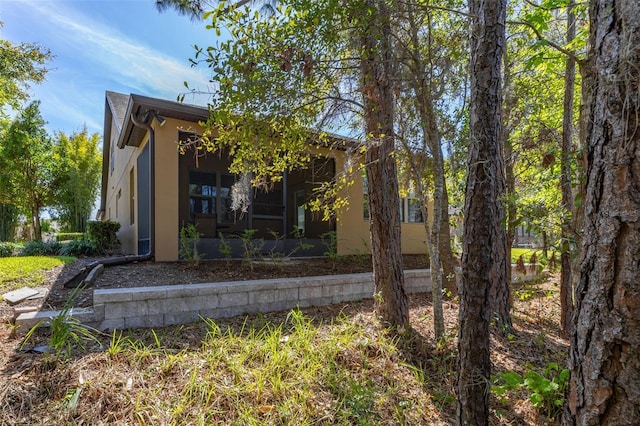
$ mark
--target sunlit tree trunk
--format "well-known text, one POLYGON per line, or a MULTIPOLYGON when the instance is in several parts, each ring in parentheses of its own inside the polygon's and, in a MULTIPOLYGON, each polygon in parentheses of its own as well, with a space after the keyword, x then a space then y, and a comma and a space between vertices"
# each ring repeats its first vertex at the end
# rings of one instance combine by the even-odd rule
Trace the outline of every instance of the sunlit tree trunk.
POLYGON ((505 198, 506 206, 506 239, 507 279, 508 284, 512 283, 511 262, 511 249, 514 241, 517 224, 517 211, 514 168, 515 166, 515 157, 510 138, 511 130, 513 126, 511 113, 516 104, 517 100, 514 95, 511 79, 511 67, 506 50, 503 56, 503 74, 504 78, 503 87, 504 104, 503 117, 503 146, 505 162, 505 182, 506 194, 505 198))
MULTIPOLYGON (((573 310, 573 288, 571 272, 571 242, 574 232, 570 230, 571 216, 574 210, 572 187, 571 154, 573 150, 573 114, 575 83, 575 70, 576 66, 574 57, 568 56, 566 62, 564 85, 563 122, 561 153, 561 179, 560 183, 562 198, 562 203, 567 215, 562 224, 562 242, 560 258, 561 268, 560 296, 561 302, 561 333, 566 339, 571 331, 571 318, 573 310)), ((570 43, 575 37, 576 32, 575 25, 575 15, 573 11, 576 3, 572 0, 567 6, 567 42, 570 43)))
POLYGON ((397 329, 407 326, 409 321, 408 302, 404 287, 404 280, 400 234, 399 194, 394 147, 394 95, 392 90, 393 78, 393 54, 391 44, 391 35, 390 12, 385 1, 368 0, 363 3, 371 14, 361 30, 360 38, 362 47, 361 70, 364 110, 364 120, 367 137, 366 170, 368 181, 368 193, 370 208, 370 231, 372 250, 373 271, 375 287, 376 313, 384 324, 397 329))
MULTIPOLYGON (((471 17, 471 61, 470 65, 471 85, 469 140, 466 191, 464 213, 464 233, 462 264, 462 278, 460 298, 458 350, 459 354, 457 392, 458 403, 457 410, 458 421, 462 425, 488 425, 488 403, 491 369, 489 353, 489 326, 492 319, 492 297, 505 297, 504 291, 500 291, 499 287, 506 287, 506 301, 508 307, 508 288, 506 281, 506 238, 503 225, 504 167, 502 154, 501 79, 501 62, 505 41, 506 2, 502 0, 469 0, 469 10, 471 17)), ((510 319, 502 317, 503 326, 510 326, 510 319)))
POLYGON ((640 2, 600 0, 591 2, 589 52, 583 75, 590 85, 588 91, 586 141, 588 157, 584 224, 583 257, 576 294, 575 327, 571 334, 570 361, 571 378, 565 423, 580 425, 640 425, 640 240, 640 67, 640 2))

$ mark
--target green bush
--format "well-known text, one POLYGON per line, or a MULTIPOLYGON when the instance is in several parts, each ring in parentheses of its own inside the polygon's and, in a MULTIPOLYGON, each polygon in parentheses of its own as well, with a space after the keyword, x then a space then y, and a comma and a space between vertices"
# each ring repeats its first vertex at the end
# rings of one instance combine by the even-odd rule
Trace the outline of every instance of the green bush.
POLYGON ((21 252, 22 248, 23 250, 23 245, 18 243, 6 242, 0 242, 0 257, 10 257, 16 255, 21 252))
POLYGON ((71 256, 75 257, 80 256, 92 256, 97 254, 96 245, 91 241, 69 241, 62 244, 58 254, 62 256, 71 256))
POLYGON ((84 233, 75 232, 73 233, 60 233, 56 234, 56 241, 80 241, 84 239, 84 233))
POLYGON ((55 241, 46 242, 42 241, 32 241, 25 244, 20 253, 21 256, 53 256, 58 255, 61 245, 59 242, 55 241))
POLYGON ((120 243, 116 235, 120 228, 120 224, 118 222, 108 221, 104 222, 96 221, 91 221, 87 223, 87 240, 95 244, 97 253, 107 253, 119 247, 120 243))
POLYGON ((186 224, 181 227, 179 234, 179 255, 182 260, 195 263, 197 265, 203 256, 198 252, 197 245, 199 239, 201 238, 202 234, 198 232, 194 224, 186 224))

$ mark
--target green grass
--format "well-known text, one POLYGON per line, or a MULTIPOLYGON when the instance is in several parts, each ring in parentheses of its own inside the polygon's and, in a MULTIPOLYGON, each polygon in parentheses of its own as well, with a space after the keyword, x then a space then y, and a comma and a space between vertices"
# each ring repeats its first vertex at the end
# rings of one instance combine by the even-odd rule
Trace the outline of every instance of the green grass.
MULTIPOLYGON (((381 328, 341 315, 325 325, 295 309, 282 321, 271 322, 259 315, 228 326, 208 319, 199 324, 154 330, 138 330, 114 331, 108 340, 103 336, 103 347, 81 352, 85 355, 57 362, 55 376, 35 373, 29 379, 38 383, 28 389, 47 388, 47 393, 29 395, 29 406, 9 401, 0 412, 0 424, 14 424, 18 418, 27 423, 45 418, 52 424, 82 423, 86 424, 257 425, 363 425, 390 424, 444 424, 455 410, 450 402, 444 410, 435 410, 431 401, 439 394, 452 394, 453 374, 436 373, 409 364, 403 351, 411 347, 387 336, 381 328), (77 394, 73 412, 65 407, 64 403, 77 394)), ((435 352, 425 362, 443 363, 435 352)))
POLYGON ((511 248, 511 262, 514 263, 518 260, 521 255, 524 255, 524 259, 525 263, 529 263, 530 256, 534 253, 536 253, 536 256, 541 257, 541 251, 537 249, 529 248, 511 248))
POLYGON ((76 260, 72 257, 26 256, 28 257, 14 257, 0 258, 0 292, 10 291, 23 286, 30 287, 36 287, 41 285, 45 276, 45 272, 58 266, 66 264, 76 260))

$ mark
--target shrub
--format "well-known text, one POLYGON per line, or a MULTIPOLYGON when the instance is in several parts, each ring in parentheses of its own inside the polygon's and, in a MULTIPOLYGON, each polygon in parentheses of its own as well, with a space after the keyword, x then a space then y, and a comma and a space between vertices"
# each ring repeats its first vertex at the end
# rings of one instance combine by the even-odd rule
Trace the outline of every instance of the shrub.
POLYGON ((179 238, 180 236, 179 245, 179 255, 181 259, 189 262, 193 262, 197 265, 203 256, 198 252, 197 245, 198 241, 202 235, 197 230, 195 224, 186 224, 180 229, 179 238))
POLYGON ((80 241, 84 239, 84 233, 75 232, 73 233, 60 233, 56 234, 56 241, 80 241))
POLYGON ((120 243, 116 234, 120 228, 120 224, 118 222, 108 221, 104 222, 96 221, 91 221, 87 223, 87 240, 95 244, 96 252, 99 253, 107 253, 119 247, 120 243))
POLYGON ((250 268, 253 273, 253 265, 252 260, 261 258, 262 249, 265 243, 263 239, 254 239, 254 235, 257 231, 257 229, 246 229, 238 236, 242 240, 243 254, 243 258, 250 268))
POLYGON ((32 241, 25 244, 20 253, 21 256, 53 256, 58 255, 59 250, 61 249, 61 245, 59 242, 55 241, 46 242, 42 241, 32 241))
POLYGON ((228 241, 224 239, 223 233, 219 233, 219 240, 220 238, 219 247, 219 251, 224 257, 224 258, 228 260, 232 258, 233 254, 233 250, 231 245, 228 241))
POLYGON ((21 244, 9 242, 0 242, 0 257, 10 257, 15 255, 20 252, 23 248, 23 245, 21 244))
POLYGON ((337 251, 337 235, 336 231, 330 231, 321 235, 322 240, 322 244, 325 246, 326 250, 324 253, 332 262, 332 269, 335 269, 336 262, 340 257, 337 251))
POLYGON ((13 252, 13 247, 8 243, 4 242, 0 242, 0 257, 8 257, 12 256, 13 252))
MULTIPOLYGON (((99 331, 81 323, 77 318, 72 317, 72 308, 75 301, 86 287, 84 286, 78 286, 72 291, 62 310, 56 316, 51 318, 47 321, 49 326, 50 336, 48 342, 48 350, 52 350, 53 360, 55 364, 62 359, 67 359, 71 357, 72 345, 75 344, 84 349, 84 342, 91 342, 101 345, 101 343, 97 336, 99 331)), ((27 332, 20 348, 23 349, 27 342, 31 339, 38 328, 43 325, 45 320, 41 320, 27 332)))
POLYGON ((91 256, 97 254, 96 246, 94 242, 90 241, 68 241, 62 244, 58 254, 62 256, 71 256, 75 257, 80 256, 91 256))

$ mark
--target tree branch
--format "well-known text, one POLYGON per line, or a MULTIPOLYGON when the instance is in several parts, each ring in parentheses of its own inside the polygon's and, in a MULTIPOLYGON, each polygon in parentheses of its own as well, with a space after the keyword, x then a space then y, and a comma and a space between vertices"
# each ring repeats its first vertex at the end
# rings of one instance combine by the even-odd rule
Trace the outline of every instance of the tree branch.
POLYGON ((525 21, 507 21, 508 24, 524 26, 532 30, 536 36, 539 41, 545 41, 550 46, 559 52, 574 60, 578 65, 582 66, 584 62, 584 59, 578 57, 575 52, 571 51, 548 39, 543 36, 534 25, 529 22, 525 21))

